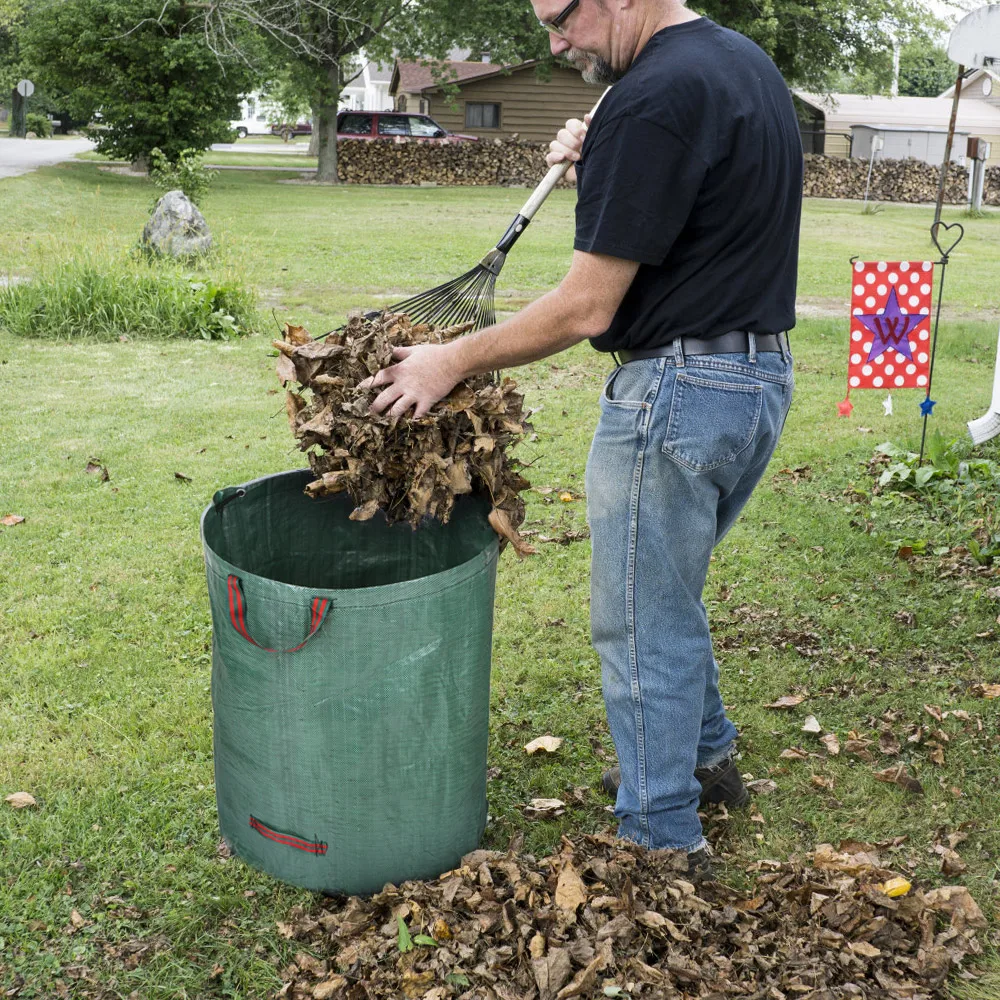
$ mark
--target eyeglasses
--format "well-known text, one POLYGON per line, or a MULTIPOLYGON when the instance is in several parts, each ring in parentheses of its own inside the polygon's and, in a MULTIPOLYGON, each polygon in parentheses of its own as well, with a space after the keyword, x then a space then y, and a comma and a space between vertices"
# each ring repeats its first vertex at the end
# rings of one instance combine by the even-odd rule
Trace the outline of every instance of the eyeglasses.
POLYGON ((539 24, 549 32, 561 36, 564 34, 563 29, 563 24, 573 12, 579 4, 580 0, 570 0, 566 7, 562 10, 554 17, 547 21, 539 19, 539 24))

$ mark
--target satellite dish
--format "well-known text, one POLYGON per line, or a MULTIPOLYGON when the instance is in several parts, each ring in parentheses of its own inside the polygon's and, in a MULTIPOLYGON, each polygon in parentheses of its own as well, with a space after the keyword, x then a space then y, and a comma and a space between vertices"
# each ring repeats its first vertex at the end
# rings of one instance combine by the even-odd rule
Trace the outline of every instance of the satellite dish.
POLYGON ((947 49, 950 59, 968 69, 973 68, 1000 71, 1000 4, 992 4, 980 8, 966 15, 955 27, 951 33, 947 49))

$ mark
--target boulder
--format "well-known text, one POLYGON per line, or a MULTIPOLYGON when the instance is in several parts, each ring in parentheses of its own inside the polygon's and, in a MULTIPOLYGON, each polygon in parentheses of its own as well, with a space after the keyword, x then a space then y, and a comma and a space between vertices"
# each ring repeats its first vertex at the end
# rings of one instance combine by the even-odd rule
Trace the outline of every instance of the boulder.
POLYGON ((163 255, 178 257, 191 256, 206 252, 212 246, 212 238, 205 220, 199 210, 181 190, 171 190, 161 197, 143 231, 142 240, 143 244, 163 255))

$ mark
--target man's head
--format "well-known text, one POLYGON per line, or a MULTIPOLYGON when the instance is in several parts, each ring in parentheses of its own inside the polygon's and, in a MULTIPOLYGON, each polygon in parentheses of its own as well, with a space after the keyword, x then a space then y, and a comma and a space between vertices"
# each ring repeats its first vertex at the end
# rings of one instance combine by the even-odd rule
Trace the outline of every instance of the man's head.
POLYGON ((580 70, 586 82, 607 85, 619 81, 652 33, 671 22, 684 7, 684 0, 530 0, 540 22, 550 33, 550 51, 580 70))

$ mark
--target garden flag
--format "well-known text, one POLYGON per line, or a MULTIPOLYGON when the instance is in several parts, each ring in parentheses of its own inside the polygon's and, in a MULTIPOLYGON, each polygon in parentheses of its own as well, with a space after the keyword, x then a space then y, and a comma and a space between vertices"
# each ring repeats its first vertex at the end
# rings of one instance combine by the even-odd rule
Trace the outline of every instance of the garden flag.
MULTIPOLYGON (((930 262, 859 262, 853 264, 848 382, 847 398, 838 405, 841 416, 849 416, 853 408, 850 398, 851 389, 884 389, 888 391, 907 388, 927 389, 930 375, 930 315, 934 264, 930 262)), ((891 403, 886 408, 887 414, 891 412, 891 403)))

